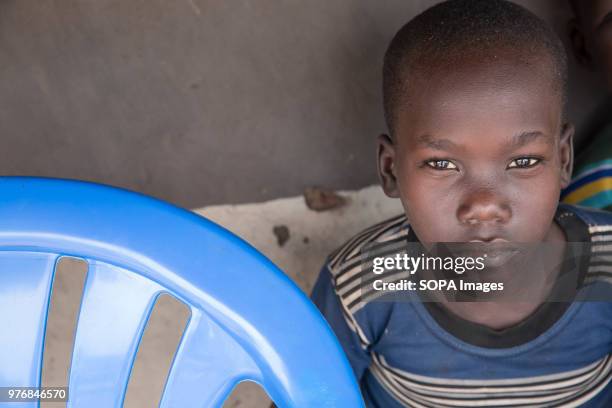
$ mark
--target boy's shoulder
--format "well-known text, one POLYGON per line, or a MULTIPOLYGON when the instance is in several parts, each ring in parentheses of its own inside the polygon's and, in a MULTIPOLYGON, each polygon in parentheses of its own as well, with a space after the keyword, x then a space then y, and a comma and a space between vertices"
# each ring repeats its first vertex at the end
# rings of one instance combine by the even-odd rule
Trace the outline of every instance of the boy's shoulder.
POLYGON ((327 266, 331 274, 336 280, 354 268, 355 266, 359 267, 364 262, 368 262, 367 255, 373 249, 381 249, 384 247, 395 247, 400 248, 403 244, 408 236, 410 228, 405 214, 401 214, 373 225, 359 232, 346 241, 334 251, 330 255, 327 260, 327 266))
MULTIPOLYGON (((365 298, 363 279, 368 274, 373 256, 371 251, 376 249, 376 253, 385 252, 399 252, 405 244, 410 229, 405 215, 402 214, 371 226, 354 235, 329 255, 323 270, 318 279, 313 295, 320 283, 319 291, 329 294, 333 294, 334 302, 339 307, 341 319, 358 338, 362 348, 366 348, 378 338, 384 328, 390 310, 391 303, 371 302, 372 298, 365 298)), ((325 300, 316 305, 325 310, 325 300)))
POLYGON ((382 292, 370 293, 363 281, 370 271, 372 259, 381 254, 400 253, 405 246, 410 228, 405 215, 401 214, 365 229, 348 240, 333 252, 328 258, 325 266, 331 276, 332 289, 337 295, 345 315, 357 328, 359 324, 352 318, 382 292))

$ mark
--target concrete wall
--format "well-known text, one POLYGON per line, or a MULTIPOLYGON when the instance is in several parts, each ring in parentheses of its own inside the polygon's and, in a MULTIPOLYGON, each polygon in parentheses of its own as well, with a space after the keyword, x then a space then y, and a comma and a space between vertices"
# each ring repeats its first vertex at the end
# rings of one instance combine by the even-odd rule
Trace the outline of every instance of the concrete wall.
MULTIPOLYGON (((85 179, 130 188, 192 208, 210 204, 250 202, 298 194, 310 184, 347 189, 359 188, 375 182, 374 137, 385 130, 382 114, 380 84, 382 55, 392 35, 407 20, 437 1, 310 0, 231 0, 65 0, 59 1, 7 0, 0 2, 0 130, 3 142, 0 151, 0 174, 25 174, 85 179)), ((587 72, 573 70, 571 117, 583 128, 600 97, 587 72)), ((525 5, 563 30, 568 12, 565 0, 521 0, 525 5)))

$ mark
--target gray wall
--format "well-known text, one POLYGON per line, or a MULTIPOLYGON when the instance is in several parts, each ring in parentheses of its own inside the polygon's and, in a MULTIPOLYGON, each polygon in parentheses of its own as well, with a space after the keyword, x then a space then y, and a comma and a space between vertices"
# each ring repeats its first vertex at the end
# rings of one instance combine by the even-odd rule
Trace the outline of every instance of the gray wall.
MULTIPOLYGON (((384 130, 380 90, 380 69, 383 52, 392 35, 404 21, 437 1, 293 0, 174 0, 88 0, 76 1, 2 0, 0 6, 0 130, 2 137, 0 174, 22 174, 85 179, 130 188, 192 208, 210 204, 256 201, 299 193, 308 185, 322 185, 337 188, 356 188, 375 182, 374 137, 384 130)), ((573 69, 571 116, 583 131, 601 95, 587 73, 573 69)), ((519 2, 562 28, 569 12, 563 0, 523 0, 519 2)))

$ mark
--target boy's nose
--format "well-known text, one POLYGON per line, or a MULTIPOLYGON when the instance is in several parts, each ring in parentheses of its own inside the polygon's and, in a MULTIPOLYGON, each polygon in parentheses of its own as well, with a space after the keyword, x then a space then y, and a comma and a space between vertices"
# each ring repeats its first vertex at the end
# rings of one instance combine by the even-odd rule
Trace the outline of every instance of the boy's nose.
POLYGON ((504 224, 508 222, 512 215, 510 207, 504 199, 500 195, 489 189, 484 189, 479 191, 473 192, 467 195, 465 199, 458 207, 456 216, 461 224, 469 225, 490 224, 504 224))

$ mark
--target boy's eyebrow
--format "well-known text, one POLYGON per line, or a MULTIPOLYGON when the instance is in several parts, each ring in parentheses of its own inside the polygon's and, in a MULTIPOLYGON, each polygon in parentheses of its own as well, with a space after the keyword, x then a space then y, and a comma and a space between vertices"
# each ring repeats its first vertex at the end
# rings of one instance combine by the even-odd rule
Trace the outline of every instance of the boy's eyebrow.
POLYGON ((520 147, 525 145, 537 139, 541 138, 545 138, 547 143, 551 143, 553 141, 548 139, 545 134, 539 131, 526 131, 518 134, 513 137, 512 144, 516 147, 520 147))
POLYGON ((434 138, 428 134, 420 135, 417 140, 417 144, 427 146, 425 147, 431 148, 437 150, 449 150, 457 146, 455 143, 447 139, 442 139, 434 138))
MULTIPOLYGON (((458 146, 450 140, 446 139, 435 138, 430 135, 426 134, 421 136, 417 139, 417 143, 426 147, 437 150, 450 150, 458 146)), ((514 147, 521 147, 539 138, 545 138, 547 143, 552 143, 552 141, 543 133, 539 131, 524 131, 512 137, 511 145, 514 147)))

